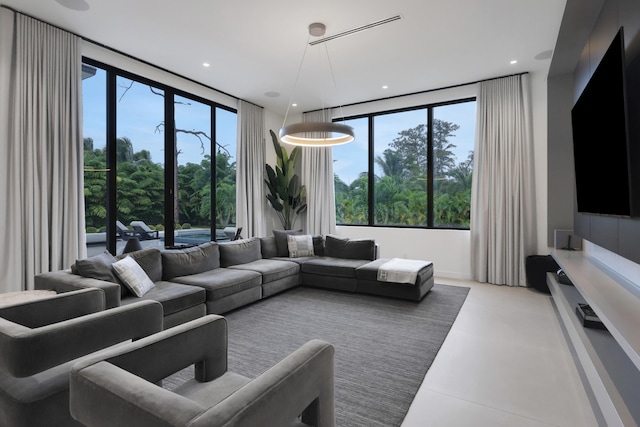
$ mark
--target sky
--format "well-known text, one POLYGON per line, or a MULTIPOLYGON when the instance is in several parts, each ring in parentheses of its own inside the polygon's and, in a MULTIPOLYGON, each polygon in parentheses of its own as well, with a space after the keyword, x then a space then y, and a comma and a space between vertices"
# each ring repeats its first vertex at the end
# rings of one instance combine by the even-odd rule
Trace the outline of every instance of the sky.
MULTIPOLYGON (((164 131, 163 127, 164 109, 164 99, 162 90, 158 89, 151 90, 149 86, 142 83, 132 81, 118 76, 117 81, 116 127, 116 137, 128 137, 132 142, 134 152, 149 150, 152 162, 164 164, 164 131)), ((94 148, 103 148, 106 143, 106 71, 98 69, 94 76, 83 80, 83 136, 94 138, 94 148)), ((182 97, 175 97, 175 116, 176 128, 191 131, 205 131, 210 137, 210 106, 182 97)), ((210 154, 209 140, 202 136, 205 149, 203 154, 200 140, 192 134, 178 133, 177 140, 179 153, 178 160, 179 164, 200 163, 204 154, 210 154)), ((218 125, 217 141, 228 149, 235 161, 237 125, 237 114, 218 108, 216 114, 218 125)))

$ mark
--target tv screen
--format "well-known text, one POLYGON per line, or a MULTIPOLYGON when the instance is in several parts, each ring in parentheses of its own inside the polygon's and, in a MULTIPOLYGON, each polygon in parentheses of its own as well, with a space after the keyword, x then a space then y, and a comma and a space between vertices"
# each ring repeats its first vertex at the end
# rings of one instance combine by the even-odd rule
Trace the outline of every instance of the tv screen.
POLYGON ((597 67, 572 110, 572 123, 577 206, 578 212, 622 216, 631 216, 632 212, 627 117, 623 28, 620 29, 597 67))

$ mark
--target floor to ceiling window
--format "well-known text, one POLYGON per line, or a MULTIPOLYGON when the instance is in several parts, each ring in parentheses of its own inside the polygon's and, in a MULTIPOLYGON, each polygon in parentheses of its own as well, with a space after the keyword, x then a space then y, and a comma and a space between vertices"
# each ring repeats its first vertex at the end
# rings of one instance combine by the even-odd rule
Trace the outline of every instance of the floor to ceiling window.
POLYGON ((136 236, 145 245, 168 246, 178 244, 191 244, 226 238, 224 228, 235 225, 235 155, 237 116, 235 111, 199 97, 87 59, 83 65, 83 132, 85 140, 85 196, 88 251, 93 254, 106 248, 115 253, 120 253, 129 236, 136 236), (212 175, 212 164, 216 164, 216 173, 212 175))
POLYGON ((475 99, 466 99, 443 104, 422 106, 387 112, 374 113, 347 119, 345 123, 355 128, 356 140, 349 144, 333 148, 336 195, 336 216, 338 224, 400 227, 468 229, 470 220, 471 181, 475 132, 475 99))

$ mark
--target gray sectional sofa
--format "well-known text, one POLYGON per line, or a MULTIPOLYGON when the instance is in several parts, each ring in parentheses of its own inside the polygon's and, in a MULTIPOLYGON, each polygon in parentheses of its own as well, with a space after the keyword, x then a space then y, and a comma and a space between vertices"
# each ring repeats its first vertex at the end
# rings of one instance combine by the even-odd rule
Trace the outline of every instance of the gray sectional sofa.
POLYGON ((352 240, 333 236, 313 236, 313 256, 289 257, 287 236, 301 232, 274 231, 274 237, 252 238, 222 243, 211 242, 185 249, 160 251, 154 247, 126 254, 134 258, 155 285, 140 298, 135 295, 111 273, 111 263, 124 255, 115 258, 107 253, 78 262, 69 270, 45 273, 35 276, 35 289, 51 289, 62 292, 94 287, 104 290, 107 309, 147 299, 160 302, 164 310, 164 325, 165 329, 208 314, 221 314, 299 285, 312 286, 344 291, 368 293, 420 301, 433 286, 433 265, 426 266, 420 270, 414 283, 397 283, 379 282, 376 277, 377 270, 384 261, 377 259, 377 249, 374 241, 369 239, 352 240))

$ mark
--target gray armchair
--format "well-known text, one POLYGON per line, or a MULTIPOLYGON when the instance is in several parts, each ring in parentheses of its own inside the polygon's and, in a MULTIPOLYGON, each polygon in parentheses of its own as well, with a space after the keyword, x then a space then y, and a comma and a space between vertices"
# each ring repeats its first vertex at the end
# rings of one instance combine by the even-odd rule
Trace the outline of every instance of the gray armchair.
POLYGON ((83 356, 104 348, 133 339, 144 337, 162 330, 163 307, 157 302, 146 301, 104 311, 105 304, 104 293, 101 289, 85 289, 59 294, 49 298, 12 306, 0 308, 0 426, 61 426, 78 425, 71 417, 69 411, 69 372, 74 362, 83 356))
POLYGON ((248 426, 301 426, 334 427, 334 399, 333 346, 320 340, 310 341, 254 380, 227 371, 227 326, 224 317, 208 315, 135 342, 86 358, 74 365, 70 379, 70 409, 74 418, 89 427, 106 426, 192 426, 248 426), (195 377, 171 391, 156 385, 164 378, 195 363, 195 377))

